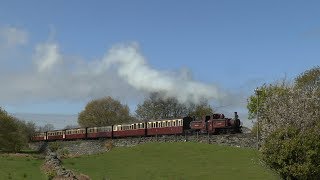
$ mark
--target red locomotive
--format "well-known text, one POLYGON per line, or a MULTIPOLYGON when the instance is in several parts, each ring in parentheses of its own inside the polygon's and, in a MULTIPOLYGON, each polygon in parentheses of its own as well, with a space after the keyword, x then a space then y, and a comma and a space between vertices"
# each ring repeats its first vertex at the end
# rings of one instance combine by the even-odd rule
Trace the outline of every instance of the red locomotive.
POLYGON ((223 133, 240 133, 241 131, 241 123, 239 119, 238 118, 237 112, 235 112, 235 116, 234 119, 226 118, 225 118, 224 114, 215 114, 208 116, 203 117, 202 120, 196 121, 192 121, 190 124, 191 129, 202 133, 216 134, 223 133))
POLYGON ((63 140, 86 139, 111 138, 131 137, 138 136, 144 136, 167 135, 179 135, 183 134, 196 132, 213 134, 224 133, 241 133, 241 126, 240 121, 236 112, 235 113, 235 117, 233 119, 225 118, 223 114, 215 114, 208 116, 203 117, 202 120, 196 120, 188 116, 181 119, 162 120, 141 122, 129 124, 122 124, 109 126, 97 127, 78 128, 70 129, 58 130, 38 133, 31 139, 34 141, 44 141, 63 140))

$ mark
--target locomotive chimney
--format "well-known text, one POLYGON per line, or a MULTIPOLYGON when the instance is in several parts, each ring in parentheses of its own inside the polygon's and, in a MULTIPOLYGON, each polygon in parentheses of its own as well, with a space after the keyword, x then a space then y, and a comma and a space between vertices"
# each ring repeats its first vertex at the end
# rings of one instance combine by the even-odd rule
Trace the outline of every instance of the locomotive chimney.
POLYGON ((238 119, 238 115, 237 112, 234 112, 234 119, 237 120, 238 119))

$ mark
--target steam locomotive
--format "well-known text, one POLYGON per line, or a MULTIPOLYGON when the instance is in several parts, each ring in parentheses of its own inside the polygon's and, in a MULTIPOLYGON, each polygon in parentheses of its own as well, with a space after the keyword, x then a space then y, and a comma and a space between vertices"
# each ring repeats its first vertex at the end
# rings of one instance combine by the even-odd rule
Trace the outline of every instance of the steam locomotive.
POLYGON ((214 134, 227 133, 241 133, 241 122, 238 118, 237 112, 234 113, 234 118, 225 118, 224 114, 213 114, 208 116, 204 116, 202 119, 198 120, 189 116, 179 119, 174 119, 160 120, 141 122, 134 123, 128 124, 121 124, 109 126, 97 127, 76 128, 70 129, 57 130, 45 132, 36 133, 32 138, 33 141, 47 141, 64 140, 87 139, 112 138, 117 138, 146 136, 167 135, 176 135, 198 133, 214 134))

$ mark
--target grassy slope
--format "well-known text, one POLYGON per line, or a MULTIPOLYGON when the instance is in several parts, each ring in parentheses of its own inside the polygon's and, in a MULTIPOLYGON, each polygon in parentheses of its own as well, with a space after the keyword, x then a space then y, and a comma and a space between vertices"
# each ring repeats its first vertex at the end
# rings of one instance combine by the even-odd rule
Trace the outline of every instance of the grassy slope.
POLYGON ((88 175, 95 180, 107 177, 113 180, 118 179, 204 179, 278 179, 277 175, 258 164, 257 150, 230 147, 188 142, 189 143, 153 143, 141 145, 129 148, 114 148, 111 152, 98 155, 86 156, 64 160, 65 166, 88 175))
POLYGON ((18 180, 26 179, 39 180, 45 179, 45 175, 41 173, 40 168, 42 161, 31 157, 17 157, 10 155, 11 156, 5 155, 1 155, 0 153, 0 179, 7 180, 9 179, 18 180))

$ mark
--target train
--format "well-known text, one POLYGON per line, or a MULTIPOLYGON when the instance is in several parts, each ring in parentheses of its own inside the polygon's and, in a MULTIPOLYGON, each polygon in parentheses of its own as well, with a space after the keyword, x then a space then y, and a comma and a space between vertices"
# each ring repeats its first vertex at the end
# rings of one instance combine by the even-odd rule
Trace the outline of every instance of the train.
POLYGON ((141 122, 132 123, 128 124, 118 124, 109 126, 97 127, 88 127, 68 129, 48 131, 46 132, 39 132, 34 135, 31 139, 33 141, 47 141, 66 140, 89 139, 115 138, 136 137, 142 136, 173 135, 180 135, 198 133, 212 134, 231 133, 241 133, 241 122, 238 116, 237 112, 234 112, 234 118, 225 118, 224 114, 215 114, 204 116, 198 120, 193 117, 188 116, 183 118, 172 119, 158 120, 153 120, 141 122))

